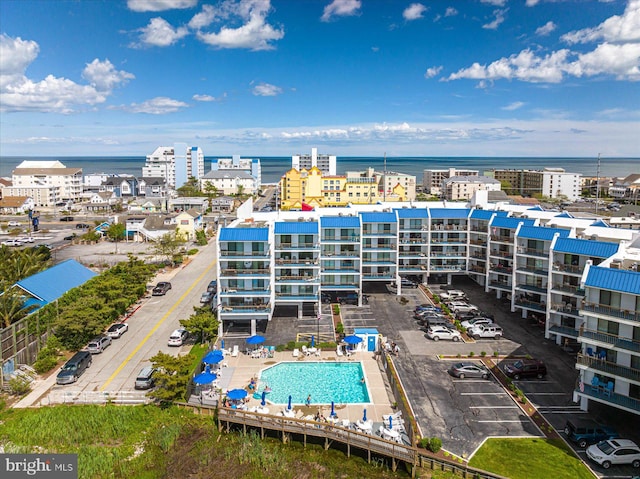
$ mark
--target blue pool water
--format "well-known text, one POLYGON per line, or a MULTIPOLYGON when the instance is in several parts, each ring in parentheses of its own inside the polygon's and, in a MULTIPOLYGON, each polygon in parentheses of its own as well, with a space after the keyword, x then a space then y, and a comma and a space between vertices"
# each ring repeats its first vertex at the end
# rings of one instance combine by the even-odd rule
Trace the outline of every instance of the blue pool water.
POLYGON ((364 376, 362 365, 358 362, 341 363, 335 362, 306 362, 282 362, 276 365, 265 369, 260 373, 258 390, 260 393, 266 384, 273 390, 265 396, 267 401, 274 404, 287 404, 290 394, 292 398, 292 404, 304 405, 308 395, 311 395, 311 405, 329 405, 332 401, 338 404, 361 404, 371 403, 366 382, 362 384, 361 380, 364 376))

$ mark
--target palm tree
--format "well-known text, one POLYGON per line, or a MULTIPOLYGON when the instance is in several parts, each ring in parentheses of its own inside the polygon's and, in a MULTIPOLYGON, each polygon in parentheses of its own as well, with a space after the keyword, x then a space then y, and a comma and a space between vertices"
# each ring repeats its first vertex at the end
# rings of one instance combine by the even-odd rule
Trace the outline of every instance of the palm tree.
POLYGON ((9 286, 5 286, 0 294, 0 321, 3 327, 7 327, 25 317, 37 307, 35 304, 25 305, 26 302, 24 297, 16 289, 9 286))

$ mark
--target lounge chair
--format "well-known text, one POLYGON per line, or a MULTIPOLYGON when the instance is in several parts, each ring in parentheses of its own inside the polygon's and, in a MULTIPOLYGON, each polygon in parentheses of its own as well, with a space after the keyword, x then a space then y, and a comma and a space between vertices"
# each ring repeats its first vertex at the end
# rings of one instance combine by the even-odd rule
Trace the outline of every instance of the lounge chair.
POLYGON ((343 349, 338 346, 336 350, 336 352, 337 356, 342 357, 340 356, 344 356, 344 355, 342 350, 343 349))
POLYGON ((383 414, 383 420, 388 421, 390 417, 394 419, 394 420, 401 417, 399 416, 402 416, 402 411, 399 410, 394 413, 390 414, 383 414))
POLYGON ((321 349, 317 348, 319 349, 316 349, 315 354, 315 356, 320 357, 321 355, 321 349))
POLYGON ((303 345, 301 348, 302 352, 305 356, 309 356, 310 354, 306 346, 307 345, 303 345))
POLYGON ((300 353, 299 349, 298 348, 294 348, 292 354, 293 357, 299 357, 300 353))
POLYGON ((239 349, 238 345, 234 345, 232 351, 231 356, 233 357, 237 357, 239 353, 239 349))

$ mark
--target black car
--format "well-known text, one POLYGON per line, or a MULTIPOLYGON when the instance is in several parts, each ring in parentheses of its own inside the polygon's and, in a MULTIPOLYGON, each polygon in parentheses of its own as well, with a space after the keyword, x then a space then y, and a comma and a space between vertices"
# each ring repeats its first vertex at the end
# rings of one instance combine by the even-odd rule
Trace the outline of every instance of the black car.
POLYGON ((77 237, 77 236, 74 232, 74 234, 64 237, 64 240, 69 241, 70 241, 77 237))
POLYGON ((74 217, 70 216, 65 216, 60 218, 60 221, 65 222, 69 222, 74 221, 74 217))
POLYGON ((541 380, 547 373, 546 365, 542 361, 534 359, 523 359, 515 362, 504 367, 504 371, 507 376, 516 380, 529 377, 535 377, 541 380))
POLYGON ((571 419, 566 422, 564 431, 567 436, 567 438, 576 444, 581 448, 585 448, 589 445, 597 443, 604 440, 614 439, 619 437, 618 433, 613 429, 605 426, 602 426, 590 420, 581 420, 571 419))
POLYGON ((90 228, 90 225, 83 223, 79 223, 75 225, 76 229, 86 229, 90 228))
POLYGON ((172 287, 171 283, 167 282, 160 282, 153 288, 152 292, 152 296, 161 296, 166 294, 172 287))
POLYGON ((217 281, 215 280, 213 280, 208 284, 207 291, 215 294, 217 291, 217 281))

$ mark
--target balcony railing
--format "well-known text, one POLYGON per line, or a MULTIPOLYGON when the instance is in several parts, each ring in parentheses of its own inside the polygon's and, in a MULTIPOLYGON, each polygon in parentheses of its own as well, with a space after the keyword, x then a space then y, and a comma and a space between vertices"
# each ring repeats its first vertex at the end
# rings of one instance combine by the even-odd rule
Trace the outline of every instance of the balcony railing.
POLYGON ((479 273, 483 274, 487 272, 486 271, 483 267, 475 265, 470 265, 469 270, 471 272, 479 273))
POLYGON ((551 303, 550 309, 564 315, 569 315, 573 316, 578 317, 580 316, 579 312, 580 312, 576 305, 569 304, 565 303, 551 303))
POLYGON ((429 269, 432 271, 448 271, 457 272, 461 271, 466 270, 466 266, 465 264, 443 265, 434 265, 432 264, 429 269))
POLYGON ((542 257, 548 257, 549 253, 542 250, 530 248, 518 247, 518 249, 517 250, 519 254, 542 257))
POLYGON ((493 256, 506 258, 510 258, 513 256, 512 252, 506 251, 491 250, 490 255, 493 256))
POLYGON ((330 242, 334 241, 347 242, 358 242, 360 239, 360 237, 356 235, 348 235, 346 236, 323 237, 321 242, 330 242))
POLYGON ((485 233, 488 231, 486 225, 485 227, 471 226, 470 229, 470 231, 474 232, 485 233))
POLYGON ((313 249, 319 246, 317 243, 288 243, 282 242, 276 244, 276 249, 313 249))
POLYGON ((546 305, 545 303, 528 300, 520 298, 521 299, 516 299, 515 303, 516 305, 524 308, 531 309, 542 312, 546 312, 546 305))
POLYGON ((490 270, 501 274, 511 274, 512 272, 512 267, 501 265, 490 264, 490 270))
POLYGON ((255 313, 253 312, 261 313, 265 313, 271 311, 271 303, 266 304, 246 305, 222 305, 220 308, 221 312, 226 313, 255 313))
POLYGON ((577 295, 584 296, 585 292, 585 290, 576 285, 566 284, 554 284, 552 288, 554 290, 572 294, 577 295))
POLYGON ((428 244, 429 242, 430 241, 426 238, 401 238, 400 240, 400 244, 428 244))
POLYGON ((571 337, 573 338, 577 338, 579 333, 576 329, 572 327, 553 324, 549 327, 549 331, 558 334, 571 337))
POLYGON ((509 290, 509 292, 512 288, 512 287, 509 283, 500 281, 489 281, 489 286, 496 288, 509 290))
POLYGON ((556 262, 554 262, 552 266, 553 271, 558 271, 571 273, 576 274, 582 274, 584 270, 584 266, 574 265, 568 265, 556 262))
POLYGON ((363 249, 395 249, 397 245, 393 244, 386 244, 382 243, 384 244, 364 244, 362 245, 363 249))
POLYGON ((245 289, 242 287, 233 288, 229 287, 230 288, 222 288, 220 295, 241 296, 261 296, 270 295, 270 288, 264 289, 245 289))
POLYGON ((280 276, 276 276, 276 281, 301 281, 310 282, 317 281, 320 279, 316 276, 302 275, 282 275, 280 276))
POLYGON ((327 257, 358 257, 358 259, 360 255, 358 252, 352 251, 328 251, 326 252, 322 252, 322 256, 327 257))
POLYGON ((487 243, 486 240, 476 239, 471 239, 469 240, 470 244, 475 245, 486 246, 487 243))
POLYGON ((314 293, 276 293, 275 295, 276 299, 287 300, 303 300, 314 301, 318 299, 318 292, 314 293))
POLYGON ((517 265, 515 269, 519 272, 530 273, 546 277, 548 276, 548 270, 541 269, 524 265, 517 265))
POLYGON ((519 283, 521 284, 516 284, 516 288, 521 290, 534 292, 535 293, 539 293, 546 294, 548 288, 544 287, 527 284, 525 284, 519 283))
POLYGON ((636 412, 640 411, 640 400, 619 394, 614 392, 610 393, 605 392, 602 388, 592 389, 591 385, 585 384, 581 392, 578 388, 575 392, 580 395, 588 397, 602 403, 615 405, 626 409, 632 411, 636 412))
POLYGON ((587 329, 580 329, 580 336, 588 339, 602 343, 605 343, 614 347, 640 353, 640 341, 628 338, 624 338, 617 335, 607 333, 595 330, 587 329))
POLYGON ((262 258, 269 257, 271 253, 263 251, 253 252, 235 251, 221 250, 219 256, 230 257, 234 256, 239 257, 262 258))
POLYGON ((640 383, 640 369, 638 369, 620 365, 615 363, 600 359, 598 357, 581 354, 578 354, 576 362, 579 365, 585 366, 591 369, 595 369, 608 375, 616 376, 635 381, 640 383))
POLYGON ((276 265, 294 265, 292 264, 301 265, 310 265, 310 266, 318 264, 318 259, 309 258, 295 259, 284 259, 277 258, 275 261, 276 265))
POLYGON ((270 274, 270 269, 224 269, 220 271, 222 276, 229 276, 250 275, 266 275, 270 274))
POLYGON ((512 237, 509 235, 491 235, 491 241, 503 242, 512 243, 513 241, 512 237))
POLYGON ((608 305, 603 305, 594 303, 590 303, 584 302, 582 308, 582 310, 592 312, 597 314, 604 315, 614 317, 631 321, 636 321, 640 322, 640 312, 624 310, 617 308, 612 307, 608 305))

